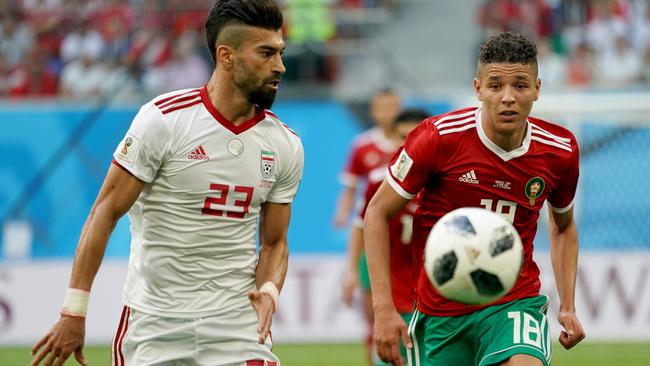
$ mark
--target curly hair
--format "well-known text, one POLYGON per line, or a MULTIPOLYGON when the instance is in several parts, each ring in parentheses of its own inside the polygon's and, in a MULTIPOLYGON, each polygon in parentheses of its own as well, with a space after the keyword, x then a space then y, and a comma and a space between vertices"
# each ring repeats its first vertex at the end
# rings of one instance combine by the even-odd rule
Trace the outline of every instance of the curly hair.
POLYGON ((244 25, 263 28, 275 31, 281 29, 283 22, 283 16, 282 12, 274 0, 217 0, 210 12, 206 20, 205 27, 207 45, 212 58, 216 63, 216 53, 217 43, 224 28, 230 25, 244 25))
POLYGON ((509 32, 503 32, 492 36, 483 42, 480 48, 479 57, 479 64, 502 63, 537 64, 537 50, 535 44, 522 35, 517 33, 509 32))

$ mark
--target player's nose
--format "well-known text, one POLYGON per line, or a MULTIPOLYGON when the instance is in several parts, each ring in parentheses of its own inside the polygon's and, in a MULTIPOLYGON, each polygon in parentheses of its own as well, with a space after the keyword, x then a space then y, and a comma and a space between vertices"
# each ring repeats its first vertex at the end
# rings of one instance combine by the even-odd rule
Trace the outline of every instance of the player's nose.
POLYGON ((286 68, 285 68, 284 64, 280 55, 278 55, 277 54, 276 59, 273 65, 272 72, 276 73, 283 74, 286 72, 286 68))
POLYGON ((508 104, 514 103, 515 102, 514 91, 512 87, 508 86, 506 86, 503 90, 502 98, 502 102, 508 104))

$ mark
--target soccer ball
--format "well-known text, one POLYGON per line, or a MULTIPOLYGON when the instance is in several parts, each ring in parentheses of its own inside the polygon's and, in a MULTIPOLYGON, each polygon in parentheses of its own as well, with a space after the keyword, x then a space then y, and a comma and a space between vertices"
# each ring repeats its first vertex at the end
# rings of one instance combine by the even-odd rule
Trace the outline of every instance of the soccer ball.
POLYGON ((482 305, 496 301, 510 291, 518 278, 523 258, 523 248, 521 240, 515 228, 500 215, 484 209, 465 207, 449 212, 438 221, 431 230, 426 243, 424 259, 425 270, 428 278, 441 295, 451 300, 467 304, 482 305))

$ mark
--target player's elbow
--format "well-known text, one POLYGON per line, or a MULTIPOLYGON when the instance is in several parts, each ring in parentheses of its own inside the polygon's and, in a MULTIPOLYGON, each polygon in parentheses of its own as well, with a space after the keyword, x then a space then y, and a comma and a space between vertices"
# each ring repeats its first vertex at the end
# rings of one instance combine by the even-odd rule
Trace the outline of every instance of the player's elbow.
POLYGON ((96 221, 107 222, 111 223, 111 226, 114 226, 124 214, 124 212, 110 202, 110 200, 98 200, 92 208, 89 214, 90 221, 96 221))
POLYGON ((374 200, 371 200, 367 208, 366 212, 364 216, 364 228, 375 225, 382 222, 387 222, 389 218, 389 212, 386 207, 382 205, 374 200))

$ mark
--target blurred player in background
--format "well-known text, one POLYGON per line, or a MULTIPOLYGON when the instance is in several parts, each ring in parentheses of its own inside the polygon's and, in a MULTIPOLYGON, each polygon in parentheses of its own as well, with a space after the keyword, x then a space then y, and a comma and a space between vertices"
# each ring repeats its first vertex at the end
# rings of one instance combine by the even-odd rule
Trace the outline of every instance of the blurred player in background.
MULTIPOLYGON (((397 310, 406 322, 410 320, 413 309, 414 294, 413 289, 413 257, 408 246, 411 242, 413 217, 416 205, 415 199, 391 219, 389 227, 391 256, 390 269, 393 301, 397 310)), ((350 238, 356 238, 360 240, 350 240, 348 251, 348 272, 343 290, 343 299, 350 306, 352 299, 352 294, 355 288, 351 286, 350 276, 358 277, 364 288, 370 288, 367 267, 359 265, 363 250, 363 219, 368 203, 379 187, 386 176, 386 164, 371 171, 368 177, 368 183, 364 195, 363 208, 358 218, 354 220, 351 230, 357 232, 355 236, 351 234, 350 238)), ((396 144, 401 145, 406 137, 418 124, 429 116, 428 112, 418 109, 406 109, 397 116, 394 123, 392 136, 396 144)), ((370 362, 374 365, 385 365, 377 356, 372 339, 372 323, 373 319, 372 306, 372 301, 368 301, 368 305, 364 307, 370 326, 370 341, 367 345, 370 362)), ((405 356, 406 349, 402 347, 405 356)))
POLYGON ((393 123, 401 108, 401 98, 393 91, 385 88, 372 97, 369 108, 370 116, 376 126, 358 135, 354 140, 348 158, 347 166, 339 177, 343 187, 338 200, 333 223, 336 228, 342 228, 346 226, 353 211, 358 187, 367 180, 369 172, 375 168, 385 164, 391 157, 397 147, 392 139, 393 123))
MULTIPOLYGON (((365 189, 370 171, 387 163, 401 142, 395 142, 393 135, 393 125, 395 118, 401 110, 401 99, 393 90, 385 89, 377 93, 370 102, 369 111, 375 126, 357 136, 353 142, 345 171, 341 173, 340 180, 343 185, 343 189, 341 193, 335 209, 334 227, 341 228, 348 224, 350 215, 354 211, 358 187, 363 184, 365 189)), ((357 260, 350 265, 344 280, 344 302, 350 303, 355 289, 360 287, 362 295, 362 307, 369 329, 366 339, 369 363, 371 359, 372 325, 373 317, 370 296, 370 287, 365 260, 365 255, 362 251, 359 255, 349 254, 349 260, 357 260)), ((361 231, 353 227, 349 234, 349 249, 363 248, 361 231)), ((361 209, 357 205, 357 210, 361 209)))
POLYGON ((303 149, 299 138, 268 110, 274 101, 280 79, 285 70, 281 58, 284 48, 281 32, 283 14, 273 0, 220 0, 214 5, 206 21, 207 44, 216 66, 208 84, 200 88, 172 92, 155 98, 140 109, 125 137, 114 152, 114 159, 81 234, 74 261, 70 283, 59 322, 31 350, 37 355, 31 364, 62 365, 73 352, 78 362, 86 364, 83 354, 86 309, 93 280, 100 266, 111 231, 124 213, 129 212, 132 236, 129 269, 123 295, 124 307, 112 350, 113 365, 188 364, 231 365, 278 365, 279 361, 271 351, 270 326, 287 270, 288 248, 286 239, 291 207, 303 170, 303 149), (256 234, 260 241, 259 260, 256 255, 256 234))
POLYGON ((398 365, 404 364, 399 347, 400 337, 410 348, 406 357, 411 365, 435 366, 504 365, 548 365, 550 361, 550 340, 546 313, 548 298, 540 293, 539 269, 533 260, 533 242, 540 210, 546 200, 549 204, 551 257, 560 299, 559 323, 563 326, 559 341, 567 350, 585 338, 585 333, 576 315, 574 301, 578 251, 578 237, 573 215, 573 204, 579 173, 578 145, 573 134, 563 127, 529 116, 534 102, 538 99, 541 83, 538 77, 535 45, 522 36, 514 33, 501 33, 489 38, 481 47, 474 88, 482 106, 452 112, 425 120, 409 135, 402 149, 392 158, 386 180, 370 202, 365 219, 364 233, 372 287, 375 316, 375 338, 380 358, 398 365), (406 205, 416 194, 420 194, 414 222, 413 246, 420 257, 414 259, 421 264, 424 244, 431 227, 446 213, 461 207, 481 207, 501 214, 516 227, 524 244, 524 262, 515 287, 503 298, 487 306, 473 306, 446 300, 435 290, 421 269, 417 288, 416 309, 408 328, 392 302, 389 269, 389 219, 406 205))

